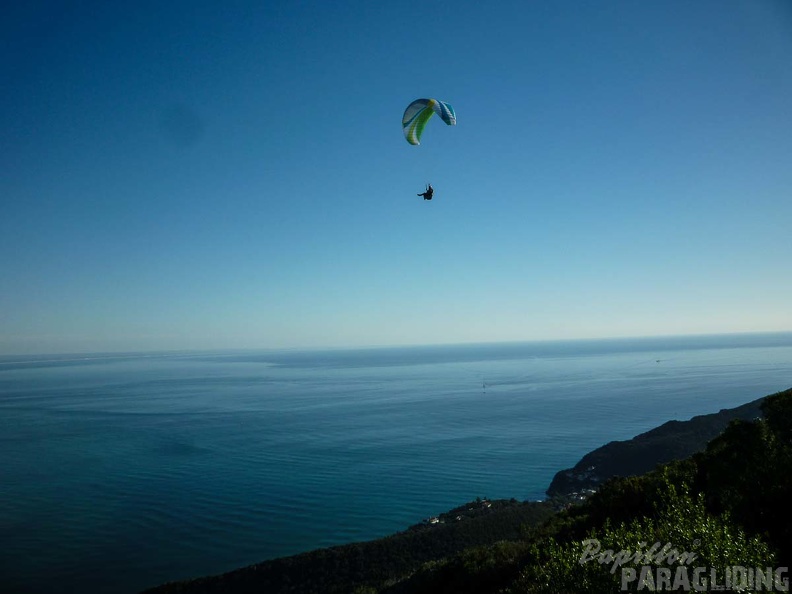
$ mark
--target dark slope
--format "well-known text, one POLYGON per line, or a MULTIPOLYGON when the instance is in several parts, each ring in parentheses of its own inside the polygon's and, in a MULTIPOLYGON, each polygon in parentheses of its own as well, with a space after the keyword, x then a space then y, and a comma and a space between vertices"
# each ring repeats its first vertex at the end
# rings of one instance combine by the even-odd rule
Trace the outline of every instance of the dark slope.
POLYGON ((499 541, 519 539, 527 526, 537 525, 552 515, 553 507, 548 502, 532 503, 503 500, 487 501, 477 500, 440 515, 436 524, 419 524, 407 530, 381 539, 317 550, 294 556, 270 560, 224 574, 171 583, 147 590, 145 594, 271 593, 320 594, 350 593, 364 586, 379 586, 413 571, 426 562, 449 556, 469 547, 489 545, 499 541))
MULTIPOLYGON (((432 580, 450 583, 442 572, 451 572, 466 584, 456 592, 501 592, 501 586, 486 589, 482 584, 488 580, 498 584, 510 582, 527 535, 545 520, 552 518, 539 531, 555 530, 558 538, 571 532, 580 521, 566 512, 554 515, 554 509, 567 502, 569 493, 597 487, 610 477, 642 475, 669 461, 687 459, 682 463, 694 468, 709 442, 721 435, 733 420, 750 421, 762 416, 761 405, 769 398, 790 398, 791 390, 734 408, 696 417, 688 421, 672 421, 627 441, 610 443, 586 455, 574 468, 558 472, 547 494, 561 496, 553 502, 532 503, 502 500, 489 502, 477 500, 440 515, 436 524, 423 523, 382 539, 317 550, 294 556, 271 560, 220 575, 167 584, 148 590, 143 594, 208 593, 224 592, 238 594, 269 592, 297 594, 368 594, 376 592, 440 592, 432 580), (419 585, 427 579, 431 585, 427 591, 419 585)), ((611 481, 592 498, 577 513, 589 518, 583 528, 603 524, 590 519, 617 513, 629 516, 631 502, 645 502, 645 497, 627 496, 643 477, 611 481), (614 500, 623 496, 628 498, 614 505, 614 500)), ((734 472, 715 472, 716 465, 708 461, 696 480, 703 491, 730 493, 735 490, 722 488, 717 481, 732 480, 734 472)), ((762 500, 747 507, 777 516, 779 505, 771 508, 762 500)), ((786 410, 778 405, 775 417, 792 427, 792 415, 783 416, 786 410)), ((755 483, 770 485, 767 476, 759 481, 745 468, 745 476, 755 483)), ((732 425, 729 444, 741 426, 732 425)), ((727 509, 731 506, 717 500, 717 507, 727 509)), ((765 524, 756 520, 755 524, 764 530, 765 524)), ((782 554, 790 555, 782 545, 782 554)))
POLYGON ((752 420, 762 415, 760 407, 764 397, 733 409, 723 409, 719 412, 695 417, 687 421, 670 421, 656 428, 625 441, 613 441, 585 455, 573 468, 560 471, 554 477, 547 491, 547 495, 552 497, 569 495, 596 488, 607 479, 616 476, 635 476, 645 474, 660 464, 682 459, 704 450, 709 441, 720 434, 732 420, 752 420))

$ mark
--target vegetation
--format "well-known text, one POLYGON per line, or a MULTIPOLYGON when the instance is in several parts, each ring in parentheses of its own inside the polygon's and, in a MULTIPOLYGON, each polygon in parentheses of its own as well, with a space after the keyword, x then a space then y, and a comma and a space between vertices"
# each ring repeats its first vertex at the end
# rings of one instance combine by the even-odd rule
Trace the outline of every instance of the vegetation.
POLYGON ((303 593, 330 594, 369 593, 370 588, 396 582, 429 561, 444 558, 466 549, 496 543, 503 540, 519 540, 526 527, 538 525, 551 517, 556 508, 552 502, 487 501, 479 499, 438 516, 436 524, 423 523, 382 539, 322 549, 294 556, 267 561, 222 575, 169 584, 146 591, 159 594, 186 593, 194 594, 216 593, 242 594, 249 593, 303 593))
MULTIPOLYGON (((734 591, 753 591, 754 568, 760 568, 763 578, 777 578, 766 568, 789 567, 792 555, 792 389, 766 398, 762 404, 763 419, 734 421, 700 453, 661 466, 642 476, 609 479, 587 500, 552 513, 550 503, 536 505, 499 501, 497 508, 485 514, 481 500, 468 505, 482 512, 443 525, 417 527, 384 540, 324 550, 246 568, 226 575, 160 587, 156 592, 350 592, 360 594, 513 594, 598 593, 646 590, 694 590, 704 584, 707 590, 722 590, 728 578, 734 591), (750 580, 733 568, 751 568, 750 580), (706 568, 707 574, 693 574, 696 567, 706 568)), ((758 589, 779 590, 784 585, 771 583, 758 589)))
POLYGON ((613 441, 598 448, 587 454, 572 468, 558 471, 547 490, 548 497, 563 495, 598 487, 603 481, 614 476, 631 476, 642 475, 652 470, 658 465, 687 458, 705 449, 709 441, 722 433, 729 423, 735 420, 753 420, 761 416, 762 398, 735 408, 722 410, 718 412, 694 417, 686 421, 671 421, 626 441, 613 441))

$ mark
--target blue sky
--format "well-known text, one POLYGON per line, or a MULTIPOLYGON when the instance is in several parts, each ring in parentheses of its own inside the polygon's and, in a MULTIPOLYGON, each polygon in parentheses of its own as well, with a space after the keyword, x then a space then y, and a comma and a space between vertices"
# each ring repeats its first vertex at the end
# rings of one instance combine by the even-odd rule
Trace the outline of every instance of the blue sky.
POLYGON ((0 24, 3 91, 0 95, 0 353, 89 351, 383 345, 792 330, 792 6, 786 1, 519 2, 506 2, 90 2, 13 2, 0 24), (399 122, 405 106, 417 97, 436 97, 454 105, 459 124, 451 129, 434 117, 419 148, 405 143, 399 122), (437 191, 431 203, 415 196, 429 180, 437 191))

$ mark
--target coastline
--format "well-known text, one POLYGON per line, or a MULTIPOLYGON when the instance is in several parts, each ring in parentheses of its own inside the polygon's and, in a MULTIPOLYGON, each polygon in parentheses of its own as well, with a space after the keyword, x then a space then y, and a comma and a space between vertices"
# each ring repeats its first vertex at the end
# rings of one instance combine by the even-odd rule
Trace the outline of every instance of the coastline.
POLYGON ((558 471, 547 490, 545 501, 489 500, 477 499, 384 538, 313 550, 296 555, 268 560, 221 574, 165 583, 145 590, 140 594, 155 594, 227 592, 239 593, 267 591, 313 592, 311 582, 330 572, 343 577, 351 574, 371 580, 381 577, 379 568, 370 572, 358 562, 348 563, 349 558, 357 559, 380 560, 394 572, 410 571, 424 563, 457 553, 469 547, 483 546, 519 538, 523 532, 537 526, 561 509, 583 500, 610 478, 642 475, 661 464, 686 458, 704 449, 709 441, 723 432, 730 423, 736 420, 750 421, 760 416, 765 396, 740 406, 694 417, 685 421, 672 420, 628 440, 610 442, 584 455, 574 467, 558 471), (399 561, 393 562, 393 550, 418 551, 404 555, 399 561), (298 587, 299 582, 307 584, 305 589, 298 587))

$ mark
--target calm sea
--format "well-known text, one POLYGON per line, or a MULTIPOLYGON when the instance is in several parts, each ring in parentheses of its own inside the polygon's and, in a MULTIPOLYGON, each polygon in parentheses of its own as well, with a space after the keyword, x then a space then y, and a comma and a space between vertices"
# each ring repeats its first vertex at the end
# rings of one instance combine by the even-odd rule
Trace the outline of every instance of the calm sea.
POLYGON ((218 573, 273 557, 389 534, 476 497, 540 499, 556 471, 574 465, 586 452, 611 440, 626 439, 671 419, 684 419, 738 405, 792 386, 792 334, 559 342, 316 351, 108 354, 0 358, 0 592, 129 593, 170 580, 218 573))

